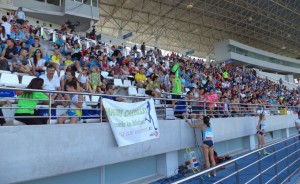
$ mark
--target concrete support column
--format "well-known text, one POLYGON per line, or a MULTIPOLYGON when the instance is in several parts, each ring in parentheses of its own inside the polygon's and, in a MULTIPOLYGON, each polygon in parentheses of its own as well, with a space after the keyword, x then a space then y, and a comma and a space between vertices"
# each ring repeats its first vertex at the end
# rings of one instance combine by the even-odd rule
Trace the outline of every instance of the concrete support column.
POLYGON ((118 34, 118 39, 124 40, 123 39, 123 30, 121 29, 119 29, 118 34))
POLYGON ((179 167, 178 166, 178 151, 172 151, 174 152, 170 152, 162 154, 156 156, 157 164, 157 170, 158 174, 165 175, 163 176, 169 177, 175 175, 173 174, 177 174, 178 170, 176 170, 179 167), (174 173, 175 169, 177 173, 174 173))
POLYGON ((208 56, 206 56, 206 62, 210 62, 210 57, 208 56))
POLYGON ((285 77, 286 81, 293 83, 294 83, 294 79, 293 75, 286 75, 285 77))
POLYGON ((289 128, 285 128, 287 129, 284 129, 284 132, 282 136, 284 137, 282 138, 286 138, 290 137, 290 135, 289 128))
POLYGON ((249 138, 249 149, 251 150, 255 150, 256 149, 256 145, 255 138, 256 140, 256 135, 250 135, 249 138))
POLYGON ((93 29, 92 25, 93 27, 95 23, 94 20, 90 20, 90 31, 93 29))
POLYGON ((154 43, 155 47, 157 47, 159 50, 160 48, 160 40, 157 36, 155 39, 155 45, 154 43))

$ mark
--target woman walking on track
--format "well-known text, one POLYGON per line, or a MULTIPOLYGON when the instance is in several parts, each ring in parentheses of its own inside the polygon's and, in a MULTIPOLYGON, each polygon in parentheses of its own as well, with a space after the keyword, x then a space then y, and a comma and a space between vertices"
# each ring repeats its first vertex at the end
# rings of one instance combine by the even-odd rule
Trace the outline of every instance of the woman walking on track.
MULTIPOLYGON (((258 142, 258 149, 263 148, 265 145, 265 140, 264 135, 265 137, 266 124, 265 122, 266 118, 265 120, 265 116, 264 114, 260 114, 259 116, 259 120, 257 126, 256 126, 258 142)), ((269 154, 264 148, 264 155, 269 155, 269 154)), ((257 153, 260 154, 260 152, 257 153)))

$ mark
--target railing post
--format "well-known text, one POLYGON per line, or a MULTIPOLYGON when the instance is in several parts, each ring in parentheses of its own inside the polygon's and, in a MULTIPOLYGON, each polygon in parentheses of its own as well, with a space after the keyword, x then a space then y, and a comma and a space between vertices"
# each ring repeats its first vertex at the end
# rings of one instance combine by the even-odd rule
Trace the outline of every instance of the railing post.
POLYGON ((103 121, 103 110, 102 105, 103 107, 102 102, 103 104, 102 100, 102 96, 100 96, 100 102, 99 100, 100 108, 100 123, 104 122, 103 121))
POLYGON ((49 124, 51 124, 51 113, 52 109, 51 108, 52 104, 51 97, 51 93, 49 96, 49 124))
POLYGON ((273 153, 274 157, 274 160, 275 165, 274 168, 275 166, 274 170, 275 169, 276 183, 279 183, 278 172, 277 164, 278 164, 277 160, 276 153, 275 145, 271 146, 273 147, 273 151, 274 155, 273 153))
POLYGON ((236 184, 239 184, 240 182, 240 172, 239 171, 237 162, 235 160, 235 171, 237 172, 236 175, 236 184))
POLYGON ((257 154, 258 158, 259 162, 258 160, 258 165, 259 179, 259 183, 262 184, 263 184, 262 180, 262 176, 261 171, 262 171, 261 160, 260 154, 257 154))
MULTIPOLYGON (((286 164, 288 176, 290 173, 290 169, 289 162, 289 158, 290 157, 286 156, 286 162, 287 166, 286 164)), ((287 156, 288 154, 288 150, 287 141, 285 141, 285 150, 287 156)))
POLYGON ((166 98, 164 97, 162 97, 166 99, 164 100, 162 101, 164 101, 165 113, 165 118, 164 118, 166 121, 167 117, 167 105, 166 98))
POLYGON ((204 115, 207 116, 207 115, 206 102, 204 101, 203 105, 204 103, 204 115))

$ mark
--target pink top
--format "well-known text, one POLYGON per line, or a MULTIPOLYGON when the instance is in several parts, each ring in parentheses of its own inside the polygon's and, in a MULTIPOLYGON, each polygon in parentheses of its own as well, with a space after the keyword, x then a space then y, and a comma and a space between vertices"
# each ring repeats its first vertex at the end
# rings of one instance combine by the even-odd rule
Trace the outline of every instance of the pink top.
POLYGON ((216 106, 216 103, 213 103, 218 99, 218 95, 216 94, 211 94, 213 95, 208 95, 207 98, 210 103, 209 102, 208 106, 216 106))

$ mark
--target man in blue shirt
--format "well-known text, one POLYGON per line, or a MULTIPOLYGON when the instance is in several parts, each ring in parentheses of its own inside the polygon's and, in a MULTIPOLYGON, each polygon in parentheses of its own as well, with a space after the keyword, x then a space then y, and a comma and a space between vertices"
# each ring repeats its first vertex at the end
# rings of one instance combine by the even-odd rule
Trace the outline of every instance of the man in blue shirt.
POLYGON ((18 26, 15 26, 14 29, 15 30, 11 33, 11 37, 12 39, 22 41, 26 39, 25 34, 20 30, 18 26))

